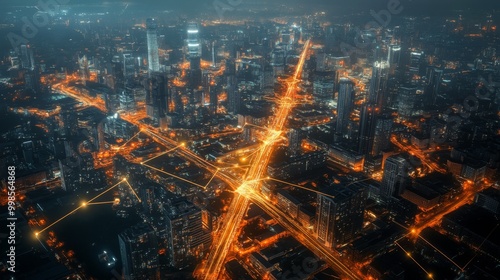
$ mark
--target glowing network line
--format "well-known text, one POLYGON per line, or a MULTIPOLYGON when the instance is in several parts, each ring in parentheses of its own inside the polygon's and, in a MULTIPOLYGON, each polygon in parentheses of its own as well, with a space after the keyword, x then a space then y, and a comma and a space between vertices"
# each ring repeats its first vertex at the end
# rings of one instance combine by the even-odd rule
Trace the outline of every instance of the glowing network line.
POLYGON ((466 263, 462 269, 462 271, 474 260, 478 253, 480 249, 486 241, 496 229, 500 224, 496 224, 496 225, 485 238, 476 250, 476 252, 474 256, 466 263))
POLYGON ((185 143, 182 143, 177 146, 173 148, 166 151, 162 152, 157 155, 142 162, 140 163, 143 164, 150 161, 155 159, 168 153, 179 148, 180 147, 184 147, 185 145, 185 143))
POLYGON ((397 242, 394 243, 397 245, 402 250, 403 250, 408 257, 424 271, 429 278, 434 279, 433 276, 433 274, 429 272, 419 263, 412 257, 411 253, 407 251, 397 242))
POLYGON ((176 175, 162 170, 146 164, 144 163, 142 163, 142 165, 152 169, 159 172, 177 179, 191 184, 201 188, 204 189, 205 189, 205 186, 199 184, 184 178, 180 177, 176 175))
POLYGON ((204 188, 205 189, 207 188, 212 181, 219 171, 219 169, 217 169, 214 173, 213 175, 207 183, 204 188))
POLYGON ((141 130, 135 134, 128 140, 123 144, 115 149, 119 150, 121 149, 129 143, 142 132, 144 131, 141 130))
POLYGON ((302 189, 319 194, 325 196, 333 198, 336 196, 329 194, 313 189, 309 188, 296 184, 295 184, 277 179, 269 177, 266 178, 263 178, 255 180, 253 181, 265 181, 267 180, 279 182, 285 184, 302 189))
POLYGON ((102 205, 109 204, 113 204, 116 202, 114 201, 106 201, 104 202, 98 202, 86 203, 86 205, 102 205))
POLYGON ((90 203, 98 198, 111 190, 120 184, 127 181, 124 179, 112 186, 106 190, 102 192, 86 202, 84 202, 79 206, 65 215, 49 225, 41 230, 35 233, 36 237, 37 236, 43 232, 50 228, 64 219, 77 211, 82 208, 86 207, 90 203))
POLYGON ((141 201, 141 200, 139 196, 137 194, 133 188, 129 183, 128 180, 125 179, 125 183, 129 186, 132 192, 138 200, 140 203, 141 201))
MULTIPOLYGON (((154 140, 157 142, 162 142, 162 145, 168 146, 166 145, 174 146, 178 144, 173 140, 160 136, 156 133, 152 131, 150 130, 152 129, 145 129, 143 132, 153 137, 153 141, 155 137, 157 139, 161 140, 160 141, 154 140)), ((189 150, 187 149, 183 149, 182 152, 186 156, 194 161, 202 162, 203 164, 211 167, 215 169, 219 168, 218 167, 204 159, 200 158, 200 157, 189 150)))
MULTIPOLYGON (((473 260, 475 256, 464 266, 462 267, 460 266, 448 256, 434 245, 427 240, 423 237, 420 234, 416 229, 411 229, 409 232, 398 239, 394 242, 395 244, 399 245, 397 242, 411 234, 412 235, 414 235, 417 239, 420 238, 448 260, 459 269, 463 272, 468 264, 473 260)), ((392 221, 401 227, 405 228, 403 229, 408 229, 407 227, 395 221, 392 221)), ((491 233, 490 231, 490 235, 497 228, 495 227, 491 233)), ((489 237, 489 234, 483 242, 489 237)))
POLYGON ((461 267, 454 261, 450 258, 444 253, 428 241, 423 237, 419 235, 418 237, 424 241, 428 244, 443 256, 458 268, 463 272, 464 271, 462 267, 461 267))

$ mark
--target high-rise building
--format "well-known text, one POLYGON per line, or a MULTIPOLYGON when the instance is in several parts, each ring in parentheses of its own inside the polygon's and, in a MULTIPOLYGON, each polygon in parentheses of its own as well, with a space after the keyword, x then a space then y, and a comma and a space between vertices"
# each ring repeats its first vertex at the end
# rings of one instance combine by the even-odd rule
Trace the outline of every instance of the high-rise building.
POLYGON ((341 78, 339 87, 337 107, 337 118, 335 134, 335 142, 340 141, 346 133, 350 115, 352 111, 354 104, 354 86, 353 82, 346 78, 341 78))
POLYGON ((198 75, 196 72, 200 70, 201 62, 201 44, 199 38, 199 29, 197 23, 189 23, 187 27, 187 38, 186 42, 187 46, 187 52, 188 58, 190 62, 190 70, 194 71, 193 75, 198 75))
POLYGON ((24 88, 27 90, 31 90, 36 93, 40 93, 42 90, 40 80, 40 76, 39 69, 35 67, 34 69, 27 69, 23 70, 24 80, 24 88))
POLYGON ((119 89, 119 93, 120 109, 129 112, 134 109, 135 109, 135 102, 133 92, 132 90, 126 87, 123 89, 119 89))
POLYGON ((199 29, 197 24, 195 23, 189 23, 187 27, 187 40, 188 54, 190 58, 193 57, 201 57, 201 45, 199 39, 199 29))
POLYGON ((241 104, 241 97, 238 90, 237 85, 237 80, 236 76, 233 74, 228 76, 227 77, 227 89, 228 108, 228 112, 233 114, 235 115, 239 113, 240 112, 241 104))
POLYGON ((392 130, 393 122, 393 118, 387 115, 379 115, 376 120, 375 130, 374 132, 373 143, 371 153, 372 156, 376 156, 381 155, 383 151, 388 149, 390 146, 390 139, 392 130))
POLYGON ((432 104, 431 105, 436 103, 443 76, 443 70, 434 68, 429 68, 426 75, 428 80, 426 91, 426 97, 428 104, 432 104))
POLYGON ((168 85, 167 78, 164 73, 155 72, 151 74, 149 79, 147 95, 146 96, 146 110, 148 117, 152 119, 156 124, 161 126, 164 124, 165 118, 168 112, 169 96, 169 90, 168 85))
POLYGON ((358 151, 360 154, 373 156, 373 157, 381 155, 383 150, 389 148, 391 131, 392 131, 393 119, 389 116, 382 114, 380 109, 378 106, 371 104, 364 104, 361 109, 361 115, 359 131, 358 151))
POLYGON ((351 186, 336 188, 327 192, 333 196, 318 195, 317 199, 316 222, 316 233, 319 240, 326 246, 332 248, 344 244, 352 239, 361 231, 363 224, 364 212, 368 193, 365 187, 358 184, 353 184, 351 186))
POLYGON ((76 114, 72 109, 72 108, 68 106, 68 107, 64 106, 61 111, 60 113, 60 117, 62 121, 61 125, 62 135, 67 136, 74 136, 78 134, 78 120, 76 114))
MULTIPOLYGON (((66 191, 76 191, 80 184, 79 179, 79 172, 77 172, 78 168, 75 168, 69 165, 69 161, 67 160, 58 160, 59 168, 60 172, 61 184, 62 189, 66 191)), ((65 143, 66 154, 67 156, 71 155, 71 152, 67 150, 69 150, 69 145, 67 145, 67 140, 65 143)))
POLYGON ((418 97, 423 93, 414 86, 404 86, 399 89, 399 93, 398 100, 396 105, 398 114, 400 118, 405 118, 413 116, 416 112, 416 108, 418 97))
POLYGON ((314 76, 313 89, 313 96, 315 100, 320 101, 322 100, 329 101, 333 98, 334 94, 334 79, 335 73, 331 71, 320 71, 322 72, 317 71, 314 76))
POLYGON ((406 82, 409 83, 414 83, 414 78, 419 76, 421 75, 422 65, 424 58, 424 53, 421 51, 412 51, 410 54, 410 59, 408 69, 406 75, 406 82))
POLYGON ((34 70, 35 66, 35 64, 33 55, 33 51, 30 45, 22 44, 20 48, 21 68, 23 69, 34 70))
POLYGON ((169 258, 168 261, 170 266, 178 268, 183 268, 189 265, 192 261, 201 259, 209 248, 211 243, 211 236, 209 231, 203 226, 202 215, 202 211, 192 203, 184 199, 180 199, 172 202, 166 210, 167 253, 169 258))
POLYGON ((123 272, 123 277, 128 280, 139 279, 160 279, 158 249, 158 242, 154 230, 147 224, 141 223, 126 230, 118 235, 123 272))
POLYGON ((209 86, 209 98, 210 102, 209 109, 210 114, 214 115, 215 114, 217 113, 218 103, 218 91, 219 93, 218 86, 216 85, 213 85, 209 86))
POLYGON ((271 63, 270 63, 273 69, 273 73, 274 77, 276 77, 284 73, 285 64, 286 54, 284 50, 280 48, 277 48, 272 51, 271 58, 271 63))
POLYGON ((118 55, 114 55, 112 58, 110 68, 112 74, 112 78, 109 85, 111 88, 116 89, 122 87, 124 87, 125 83, 123 59, 125 57, 118 55))
POLYGON ((386 106, 388 97, 387 94, 388 93, 387 88, 388 74, 389 66, 387 62, 383 61, 376 61, 372 69, 372 77, 370 82, 369 95, 369 102, 373 104, 377 104, 377 105, 381 110, 386 106))
POLYGON ((189 23, 187 26, 187 37, 186 44, 187 56, 190 63, 189 82, 189 86, 192 88, 197 88, 202 84, 203 76, 201 69, 201 45, 199 37, 199 29, 197 23, 189 23))
POLYGON ((372 153, 375 130, 376 124, 376 118, 379 112, 379 108, 373 104, 364 104, 361 109, 361 114, 359 132, 358 152, 364 155, 372 153))
POLYGON ((301 144, 301 139, 300 130, 292 128, 292 129, 289 130, 287 134, 288 142, 288 147, 289 151, 293 154, 295 154, 300 150, 301 144))
POLYGON ((151 18, 149 18, 146 23, 147 35, 148 58, 148 69, 150 73, 160 71, 159 54, 158 47, 157 24, 155 20, 151 18))
POLYGON ((84 55, 80 58, 79 56, 78 60, 79 64, 80 79, 82 84, 86 85, 86 83, 90 78, 89 62, 87 57, 88 56, 84 55))
POLYGON ((123 74, 125 82, 126 85, 127 80, 134 77, 136 73, 135 64, 135 59, 132 55, 127 53, 128 54, 123 54, 122 60, 123 66, 123 74))
POLYGON ((401 195, 405 189, 406 185, 410 183, 410 179, 408 173, 409 164, 406 159, 399 155, 395 155, 389 157, 385 160, 383 177, 380 191, 380 195, 383 199, 387 199, 391 197, 395 197, 401 195))
POLYGON ((22 150, 24 161, 28 164, 34 164, 34 146, 32 141, 27 141, 22 143, 22 150))
POLYGON ((401 46, 399 45, 389 45, 387 62, 390 68, 393 69, 397 68, 399 67, 401 52, 401 46))

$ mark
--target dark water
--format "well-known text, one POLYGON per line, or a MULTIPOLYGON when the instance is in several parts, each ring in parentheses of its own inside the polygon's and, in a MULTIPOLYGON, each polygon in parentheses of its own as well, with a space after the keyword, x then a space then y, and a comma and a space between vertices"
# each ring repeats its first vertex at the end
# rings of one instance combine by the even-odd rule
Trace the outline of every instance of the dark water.
MULTIPOLYGON (((112 279, 111 269, 107 268, 105 264, 99 262, 98 255, 105 250, 112 253, 117 259, 115 270, 121 275, 121 260, 118 239, 118 234, 127 228, 139 222, 140 218, 136 214, 131 214, 128 218, 124 219, 116 216, 110 204, 103 205, 90 205, 79 210, 52 228, 55 233, 57 238, 64 243, 64 250, 74 250, 75 256, 89 274, 98 279, 112 279)), ((108 201, 112 200, 112 194, 98 198, 99 201, 108 201)))

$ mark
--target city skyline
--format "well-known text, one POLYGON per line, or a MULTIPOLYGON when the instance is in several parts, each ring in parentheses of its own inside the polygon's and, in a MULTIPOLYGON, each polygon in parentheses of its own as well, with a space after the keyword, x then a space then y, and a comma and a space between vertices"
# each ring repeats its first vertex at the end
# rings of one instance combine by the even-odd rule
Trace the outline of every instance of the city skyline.
POLYGON ((250 1, 96 1, 30 6, 31 2, 5 2, 0 17, 0 118, 0 183, 4 195, 0 201, 0 217, 7 225, 1 270, 12 279, 462 279, 497 279, 500 242, 500 67, 499 6, 461 1, 301 1, 286 2, 250 1))

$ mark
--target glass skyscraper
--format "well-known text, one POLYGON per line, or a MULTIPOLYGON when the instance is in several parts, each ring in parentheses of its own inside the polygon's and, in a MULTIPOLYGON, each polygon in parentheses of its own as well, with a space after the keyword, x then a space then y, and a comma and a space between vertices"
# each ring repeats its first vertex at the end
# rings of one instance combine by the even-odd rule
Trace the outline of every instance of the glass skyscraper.
POLYGON ((152 72, 156 72, 160 71, 159 55, 158 50, 157 29, 157 25, 154 19, 150 18, 146 22, 147 34, 148 56, 148 68, 150 73, 152 72))

